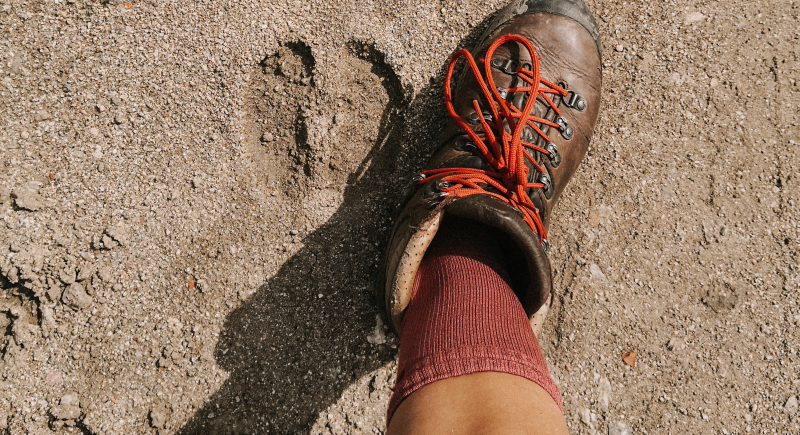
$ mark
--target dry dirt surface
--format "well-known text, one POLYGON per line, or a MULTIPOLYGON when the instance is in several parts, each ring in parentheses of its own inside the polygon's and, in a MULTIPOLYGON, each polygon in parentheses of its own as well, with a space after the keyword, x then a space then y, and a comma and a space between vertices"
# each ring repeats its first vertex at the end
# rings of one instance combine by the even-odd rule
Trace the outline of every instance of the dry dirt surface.
MULTIPOLYGON (((444 120, 442 92, 445 65, 454 49, 472 44, 503 1, 318 1, 0 0, 0 434, 382 434, 398 344, 380 319, 372 293, 384 244, 412 177, 432 151, 444 120)), ((541 341, 564 398, 566 420, 574 434, 783 434, 800 432, 800 325, 798 245, 800 241, 800 21, 800 0, 700 2, 589 1, 600 25, 604 52, 603 108, 590 151, 556 211, 550 236, 557 297, 541 341)))

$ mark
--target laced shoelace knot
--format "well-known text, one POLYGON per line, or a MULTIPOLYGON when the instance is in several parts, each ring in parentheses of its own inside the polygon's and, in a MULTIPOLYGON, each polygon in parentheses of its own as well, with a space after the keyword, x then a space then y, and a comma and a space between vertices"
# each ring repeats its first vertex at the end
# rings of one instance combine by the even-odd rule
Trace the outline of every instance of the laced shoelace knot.
POLYGON ((538 152, 548 157, 552 167, 557 167, 562 161, 557 147, 538 125, 556 128, 567 141, 572 137, 573 131, 549 95, 558 95, 566 106, 584 110, 587 102, 576 94, 540 76, 539 58, 532 44, 526 38, 516 35, 505 35, 494 41, 489 47, 482 61, 486 79, 482 75, 477 62, 467 50, 461 49, 452 55, 445 80, 445 102, 449 115, 467 135, 469 144, 460 143, 461 148, 468 147, 482 158, 489 168, 488 170, 463 167, 440 168, 424 171, 414 180, 420 185, 440 176, 434 187, 438 201, 447 196, 465 197, 476 194, 490 195, 516 208, 522 213, 524 220, 539 236, 539 240, 546 252, 549 246, 545 229, 538 209, 525 191, 540 188, 548 190, 552 187, 552 181, 545 170, 526 150, 538 152), (469 123, 482 126, 483 137, 479 136, 456 112, 453 105, 451 83, 456 64, 463 56, 481 89, 484 99, 490 103, 488 108, 481 108, 477 100, 473 100, 474 112, 469 115, 469 123), (492 59, 495 50, 502 45, 512 41, 518 43, 528 51, 532 60, 531 70, 523 68, 511 60, 492 59), (527 85, 504 89, 495 85, 491 67, 519 77, 527 85), (540 98, 556 113, 553 121, 531 115, 536 99, 540 98), (527 95, 525 106, 521 110, 507 101, 508 95, 525 91, 527 95), (545 141, 544 148, 522 138, 526 126, 530 128, 545 141), (534 182, 529 182, 529 169, 526 160, 541 174, 534 182))

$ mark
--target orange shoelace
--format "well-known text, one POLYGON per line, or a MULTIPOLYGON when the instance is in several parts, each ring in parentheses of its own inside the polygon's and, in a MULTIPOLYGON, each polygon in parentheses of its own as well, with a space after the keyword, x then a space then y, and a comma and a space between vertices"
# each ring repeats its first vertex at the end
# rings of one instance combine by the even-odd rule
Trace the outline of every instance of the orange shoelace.
POLYGON ((541 174, 546 172, 525 149, 530 149, 549 156, 550 152, 534 144, 523 141, 521 136, 526 125, 530 127, 547 142, 551 141, 536 123, 559 129, 558 123, 530 115, 536 101, 539 96, 561 117, 561 113, 547 94, 559 94, 562 98, 568 95, 567 90, 541 77, 538 57, 533 46, 526 38, 516 35, 506 35, 497 39, 488 49, 483 61, 486 80, 482 76, 476 61, 466 49, 457 50, 452 56, 445 80, 445 101, 449 115, 467 133, 478 152, 492 170, 485 170, 459 167, 435 169, 422 172, 423 178, 417 184, 423 184, 443 174, 441 192, 459 197, 481 194, 490 195, 520 210, 526 223, 538 234, 540 243, 547 247, 546 232, 537 208, 525 191, 529 188, 544 188, 545 184, 528 181, 529 170, 525 163, 526 158, 541 174), (500 95, 500 91, 495 85, 491 72, 492 55, 497 48, 508 41, 515 41, 523 45, 528 51, 532 60, 532 70, 516 67, 515 72, 528 86, 505 89, 508 93, 527 92, 528 96, 524 109, 519 110, 500 95), (465 58, 480 87, 486 100, 495 103, 490 105, 491 118, 487 121, 477 100, 473 100, 473 105, 485 133, 485 138, 479 137, 456 112, 452 103, 451 80, 457 62, 461 57, 465 58), (508 125, 512 133, 505 131, 504 122, 508 125), (490 186, 499 193, 485 190, 490 186))

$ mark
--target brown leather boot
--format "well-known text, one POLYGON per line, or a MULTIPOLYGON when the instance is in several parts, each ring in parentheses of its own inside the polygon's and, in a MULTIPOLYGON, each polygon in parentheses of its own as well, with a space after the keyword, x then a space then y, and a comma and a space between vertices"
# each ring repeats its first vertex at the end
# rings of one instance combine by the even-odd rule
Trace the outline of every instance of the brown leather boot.
POLYGON ((416 178, 419 188, 406 205, 395 224, 384 262, 376 297, 384 302, 388 318, 397 333, 401 334, 401 320, 409 302, 416 272, 426 250, 444 219, 450 216, 473 220, 494 228, 507 235, 509 255, 516 262, 511 270, 515 290, 538 337, 553 293, 550 264, 546 254, 548 247, 547 230, 553 208, 587 151, 599 111, 601 80, 601 52, 597 24, 582 0, 515 0, 500 12, 473 56, 461 49, 453 55, 445 83, 445 100, 451 118, 442 137, 439 149, 416 178), (465 75, 454 93, 450 87, 453 71, 459 58, 466 58, 465 75))

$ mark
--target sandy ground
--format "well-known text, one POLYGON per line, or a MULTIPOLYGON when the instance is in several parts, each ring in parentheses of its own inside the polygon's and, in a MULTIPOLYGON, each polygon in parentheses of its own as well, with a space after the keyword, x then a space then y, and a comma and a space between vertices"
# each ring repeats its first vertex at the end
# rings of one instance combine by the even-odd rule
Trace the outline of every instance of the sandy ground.
MULTIPOLYGON (((430 154, 443 124, 442 82, 449 53, 473 42, 502 1, 315 1, 0 0, 0 434, 254 434, 267 433, 382 434, 398 343, 380 321, 372 294, 383 246, 410 179, 430 154)), ((590 1, 600 25, 605 55, 602 111, 590 152, 557 209, 550 237, 558 297, 541 341, 563 395, 567 422, 575 434, 696 434, 799 433, 800 325, 798 253, 800 238, 800 20, 800 1, 783 0, 675 2, 590 1)))

